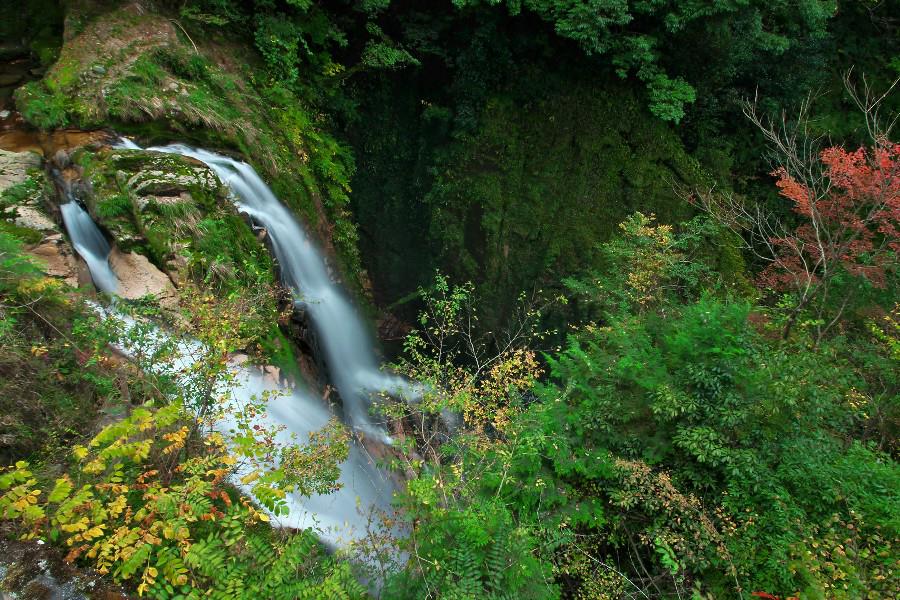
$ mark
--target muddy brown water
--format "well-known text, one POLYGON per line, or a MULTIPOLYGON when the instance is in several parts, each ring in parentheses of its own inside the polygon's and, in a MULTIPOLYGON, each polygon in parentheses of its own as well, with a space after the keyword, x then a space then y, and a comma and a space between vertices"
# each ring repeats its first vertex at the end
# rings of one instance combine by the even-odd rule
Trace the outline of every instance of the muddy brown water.
POLYGON ((95 143, 109 143, 115 138, 108 130, 87 130, 67 129, 44 132, 28 129, 18 113, 12 113, 6 119, 0 119, 0 149, 16 152, 32 151, 40 154, 47 158, 51 157, 59 150, 71 151, 76 148, 95 143))

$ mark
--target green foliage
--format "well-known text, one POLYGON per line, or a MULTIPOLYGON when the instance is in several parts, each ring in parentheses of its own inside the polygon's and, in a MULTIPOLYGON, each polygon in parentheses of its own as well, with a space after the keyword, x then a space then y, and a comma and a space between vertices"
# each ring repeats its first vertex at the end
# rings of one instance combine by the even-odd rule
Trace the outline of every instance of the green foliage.
POLYGON ((189 357, 176 338, 161 337, 158 329, 139 318, 130 326, 117 319, 101 320, 93 311, 76 303, 23 256, 18 243, 0 233, 0 290, 3 351, 0 355, 3 397, 16 400, 4 408, 3 436, 16 442, 3 448, 5 460, 32 451, 36 468, 21 460, 0 471, 0 516, 22 539, 42 539, 66 548, 68 561, 80 561, 150 597, 285 598, 362 597, 365 593, 348 564, 329 558, 310 530, 278 535, 268 526, 269 514, 286 514, 286 493, 325 494, 335 489, 340 463, 347 458, 347 433, 334 421, 303 443, 275 443, 276 432, 258 423, 269 396, 238 404, 229 398, 232 375, 225 359, 240 341, 236 336, 242 314, 200 297, 184 296, 185 318, 198 340, 189 357), (122 394, 135 403, 149 401, 106 426, 85 445, 78 445, 101 404, 110 409, 122 394), (137 368, 111 368, 107 345, 112 341, 129 349, 137 368), (240 480, 267 509, 264 513, 231 488, 230 480, 240 480), (71 465, 61 474, 59 466, 44 466, 44 460, 57 461, 71 450, 71 465), (227 437, 213 431, 221 418, 232 427, 227 437), (45 424, 28 411, 52 415, 53 421, 45 424), (194 412, 190 417, 182 407, 191 406, 194 412))
POLYGON ((416 469, 403 505, 415 519, 410 539, 400 544, 416 560, 396 581, 423 596, 459 586, 485 596, 489 557, 476 551, 510 535, 520 536, 518 563, 553 577, 554 588, 531 584, 535 596, 620 597, 625 594, 737 597, 738 589, 804 597, 893 597, 900 584, 896 574, 900 470, 890 455, 896 432, 889 423, 897 395, 890 345, 837 339, 817 348, 772 341, 761 307, 710 295, 713 270, 701 261, 704 235, 716 235, 702 219, 680 226, 678 234, 638 213, 622 223, 620 236, 598 248, 605 268, 575 285, 603 307, 604 322, 574 329, 562 351, 544 355, 550 374, 546 380, 512 377, 501 402, 479 375, 467 347, 473 290, 438 279, 432 292, 422 292, 426 307, 417 330, 407 339, 407 373, 427 383, 417 408, 396 413, 407 423, 407 468, 416 469), (464 419, 452 438, 442 436, 441 413, 454 407, 464 419), (419 456, 440 456, 439 460, 423 462, 419 456), (468 530, 471 515, 481 527, 468 530))
POLYGON ((724 239, 724 234, 706 217, 698 217, 680 227, 677 233, 669 225, 655 225, 652 218, 637 212, 620 224, 620 234, 611 240, 596 246, 599 269, 582 278, 571 278, 564 280, 565 285, 587 303, 579 315, 583 321, 596 319, 598 309, 601 317, 633 313, 637 314, 656 309, 665 303, 707 292, 726 294, 735 291, 743 292, 751 286, 742 278, 743 264, 739 266, 735 274, 710 263, 715 259, 704 247, 724 239))
POLYGON ((458 277, 475 279, 481 285, 489 306, 501 309, 517 292, 539 281, 540 285, 596 265, 597 257, 589 251, 598 241, 610 238, 615 224, 637 207, 651 207, 665 224, 689 217, 690 208, 674 199, 669 181, 701 179, 698 168, 660 123, 641 118, 631 94, 585 89, 571 89, 548 94, 534 102, 525 119, 511 97, 489 103, 482 130, 474 137, 465 137, 427 197, 431 207, 431 232, 439 245, 440 255, 458 277), (555 135, 546 137, 543 130, 548 121, 554 123, 555 135), (630 160, 635 152, 642 156, 639 162, 630 160))
MULTIPOLYGON (((87 203, 96 220, 114 235, 121 249, 144 253, 160 268, 175 276, 202 285, 221 302, 236 302, 244 305, 243 318, 237 327, 253 349, 259 346, 275 349, 273 338, 281 338, 277 325, 280 313, 275 291, 277 279, 272 259, 243 218, 239 216, 221 184, 212 172, 175 155, 137 151, 79 152, 75 157, 93 186, 87 203)), ((282 358, 290 365, 288 346, 277 344, 283 347, 282 358)))
POLYGON ((549 568, 535 557, 532 550, 537 542, 528 528, 518 526, 512 513, 503 503, 490 499, 470 497, 459 480, 445 475, 437 478, 421 478, 411 482, 409 500, 405 507, 407 516, 419 523, 410 539, 400 546, 410 553, 410 565, 387 583, 383 595, 390 598, 481 598, 498 599, 559 597, 556 588, 548 582, 549 568), (460 499, 446 501, 444 486, 454 486, 460 499))
MULTIPOLYGON (((708 3, 674 0, 652 3, 627 3, 614 0, 593 0, 586 2, 571 0, 507 0, 506 4, 510 13, 531 12, 550 23, 559 36, 573 40, 589 55, 608 56, 621 78, 634 74, 648 87, 648 102, 651 112, 663 120, 679 122, 685 114, 685 106, 696 99, 696 89, 681 76, 667 74, 685 67, 666 60, 666 51, 694 35, 701 35, 705 44, 729 56, 736 64, 730 65, 735 71, 745 67, 734 58, 773 59, 784 54, 807 38, 824 37, 827 20, 836 12, 836 4, 830 0, 806 0, 799 8, 790 2, 724 0, 708 3), (726 28, 740 31, 745 37, 742 41, 729 40, 724 50, 715 46, 722 38, 704 37, 707 31, 720 29, 724 23, 726 28)), ((499 0, 457 0, 453 3, 459 7, 503 3, 499 0)))
POLYGON ((343 597, 361 597, 365 594, 348 567, 328 559, 308 530, 279 538, 263 524, 270 520, 244 497, 235 498, 224 482, 245 450, 234 456, 220 435, 208 436, 194 451, 178 404, 173 404, 154 412, 138 407, 124 420, 104 429, 86 446, 76 446, 71 454, 78 464, 76 481, 69 474, 57 479, 49 491, 41 490, 27 463, 20 462, 0 475, 0 518, 22 522, 25 539, 41 536, 69 548, 68 560, 82 559, 119 581, 131 583, 139 594, 155 598, 181 597, 186 598, 314 598, 338 592, 343 597))
POLYGON ((58 128, 68 125, 71 121, 69 114, 73 107, 72 103, 67 100, 65 96, 51 91, 41 82, 31 82, 17 89, 15 95, 17 107, 27 121, 42 129, 51 129, 58 128))
POLYGON ((33 229, 17 225, 13 222, 18 213, 16 208, 28 204, 36 204, 40 202, 43 196, 45 180, 41 172, 35 171, 30 173, 24 181, 6 188, 0 195, 0 229, 6 234, 28 244, 39 243, 43 237, 42 233, 33 229))
POLYGON ((123 374, 112 371, 93 351, 98 339, 102 339, 102 331, 94 327, 82 327, 81 323, 92 320, 86 309, 67 295, 62 283, 43 276, 40 265, 25 255, 19 240, 0 229, 0 364, 0 408, 5 416, 0 428, 0 437, 3 441, 0 456, 5 464, 29 456, 44 457, 80 438, 96 416, 103 397, 113 404, 118 396, 117 382, 127 389, 123 374))

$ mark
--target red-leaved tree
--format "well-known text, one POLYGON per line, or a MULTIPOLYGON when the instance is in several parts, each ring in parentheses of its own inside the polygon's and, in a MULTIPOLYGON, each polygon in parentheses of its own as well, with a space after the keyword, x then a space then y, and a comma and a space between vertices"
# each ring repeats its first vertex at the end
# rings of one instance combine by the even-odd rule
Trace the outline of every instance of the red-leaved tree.
POLYGON ((851 153, 840 147, 826 148, 820 155, 827 190, 821 193, 793 177, 785 167, 780 167, 774 172, 781 195, 791 201, 794 212, 803 217, 802 223, 786 235, 771 237, 774 258, 757 278, 763 286, 778 290, 800 291, 802 298, 807 288, 816 288, 839 271, 866 279, 878 288, 885 285, 885 271, 895 265, 900 243, 898 228, 900 221, 900 144, 884 142, 868 150, 863 147, 851 153))
POLYGON ((755 103, 746 103, 744 112, 761 130, 771 145, 775 156, 774 174, 781 196, 789 201, 796 218, 786 219, 763 205, 750 203, 731 194, 691 191, 688 199, 706 210, 719 222, 742 236, 748 249, 766 264, 756 280, 761 287, 779 292, 790 292, 795 300, 782 333, 787 338, 798 317, 806 311, 812 311, 816 343, 838 322, 852 299, 851 286, 835 286, 840 279, 859 278, 876 287, 885 287, 887 275, 896 269, 900 238, 900 145, 888 139, 892 123, 883 124, 877 109, 888 93, 875 97, 866 86, 860 94, 847 77, 847 89, 865 117, 870 144, 853 151, 834 146, 823 148, 822 137, 812 134, 808 114, 810 103, 804 103, 797 118, 789 121, 784 115, 778 124, 759 116, 755 103))

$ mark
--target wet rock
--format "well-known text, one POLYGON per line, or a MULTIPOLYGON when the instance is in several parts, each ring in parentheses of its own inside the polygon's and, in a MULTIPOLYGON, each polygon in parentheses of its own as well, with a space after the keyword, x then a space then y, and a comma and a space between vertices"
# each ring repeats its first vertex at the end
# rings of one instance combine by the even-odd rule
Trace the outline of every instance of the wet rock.
POLYGON ((28 177, 28 171, 31 169, 38 169, 41 165, 41 158, 36 154, 29 152, 11 152, 0 149, 0 194, 9 188, 25 181, 28 177))
POLYGON ((14 43, 5 42, 0 45, 0 61, 11 61, 18 58, 27 57, 29 53, 28 48, 22 45, 14 43))
POLYGON ((17 215, 14 220, 15 225, 41 232, 56 232, 58 229, 54 221, 39 208, 33 205, 16 206, 17 215))
POLYGON ((177 305, 176 291, 169 277, 150 262, 148 258, 138 253, 123 253, 115 247, 109 257, 109 263, 119 280, 119 295, 127 299, 136 299, 149 295, 155 296, 163 308, 174 309, 177 305))
POLYGON ((160 205, 172 205, 184 203, 193 206, 193 200, 190 194, 183 190, 176 195, 164 196, 148 194, 139 196, 135 199, 135 203, 139 212, 143 212, 153 203, 160 205))
POLYGON ((186 256, 177 253, 166 263, 166 270, 175 286, 180 287, 186 279, 188 264, 188 260, 186 256))
POLYGON ((54 161, 59 168, 63 169, 67 168, 70 164, 70 157, 65 149, 58 149, 54 155, 54 161))
POLYGON ((79 266, 71 248, 61 234, 57 233, 46 237, 43 241, 28 250, 29 254, 36 258, 43 267, 46 274, 52 277, 60 278, 67 284, 73 287, 90 282, 89 275, 84 282, 84 276, 79 273, 79 266))
POLYGON ((183 172, 170 172, 154 170, 143 170, 136 174, 128 181, 128 185, 139 195, 176 195, 183 191, 197 186, 205 188, 216 189, 219 184, 217 179, 210 169, 201 167, 184 167, 183 172))
POLYGON ((109 600, 127 597, 120 588, 111 584, 94 571, 75 567, 64 562, 59 551, 40 540, 34 542, 0 541, 0 587, 5 591, 0 591, 0 598, 28 600, 33 599, 79 600, 91 598, 105 600, 109 600))
POLYGON ((98 75, 102 75, 106 74, 107 70, 106 68, 101 65, 92 65, 91 70, 94 74, 98 75))
POLYGON ((14 86, 20 83, 23 79, 23 75, 20 73, 0 73, 0 87, 14 86))

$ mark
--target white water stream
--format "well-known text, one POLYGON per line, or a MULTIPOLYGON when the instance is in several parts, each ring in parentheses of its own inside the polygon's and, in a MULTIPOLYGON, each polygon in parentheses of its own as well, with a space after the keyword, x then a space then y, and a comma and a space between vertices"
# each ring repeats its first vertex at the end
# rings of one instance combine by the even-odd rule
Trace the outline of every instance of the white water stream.
MULTIPOLYGON (((354 429, 383 442, 390 441, 383 427, 373 422, 369 414, 370 397, 373 392, 413 395, 416 387, 399 377, 383 373, 378 367, 373 344, 360 317, 342 291, 330 278, 323 258, 306 232, 249 165, 218 154, 177 144, 147 150, 187 155, 206 163, 232 191, 236 206, 267 230, 285 283, 294 291, 295 300, 306 308, 324 351, 329 374, 343 401, 345 422, 354 429)), ((364 536, 373 510, 389 511, 394 486, 392 480, 375 465, 362 443, 353 441, 348 459, 341 465, 340 490, 331 494, 308 497, 292 496, 288 498, 290 514, 277 520, 279 525, 300 528, 313 527, 324 541, 334 547, 341 547, 364 536)), ((301 444, 311 432, 322 428, 331 416, 323 400, 298 387, 287 387, 262 373, 259 368, 233 364, 237 376, 231 392, 236 402, 246 402, 267 392, 277 392, 268 403, 265 421, 272 426, 285 426, 278 436, 280 442, 289 443, 293 434, 301 444)), ((62 207, 66 227, 75 248, 88 264, 95 283, 101 291, 115 292, 118 282, 108 263, 109 245, 95 224, 73 197, 62 207)), ((197 351, 198 342, 189 340, 178 344, 177 361, 186 366, 197 351)), ((120 148, 141 149, 132 142, 122 140, 120 148)), ((119 315, 130 328, 135 322, 119 315)), ((158 340, 166 340, 165 333, 157 331, 158 340)), ((134 350, 122 347, 127 354, 134 350)))
POLYGON ((93 282, 100 291, 108 293, 115 293, 118 288, 118 280, 109 265, 108 258, 110 251, 110 246, 100 230, 88 214, 71 194, 67 191, 67 202, 61 205, 60 208, 65 227, 76 251, 84 260, 88 266, 93 282))
MULTIPOLYGON (((290 493, 286 499, 289 511, 287 517, 271 515, 275 524, 284 527, 315 529, 321 540, 333 548, 344 547, 366 535, 370 516, 375 510, 390 513, 393 482, 380 470, 361 444, 351 442, 348 459, 341 464, 340 489, 330 494, 305 497, 290 493)), ((265 414, 256 418, 253 422, 272 431, 277 429, 276 442, 280 444, 304 443, 312 432, 322 429, 332 416, 319 398, 300 387, 285 385, 262 368, 232 360, 228 365, 235 378, 228 385, 227 402, 235 411, 257 399, 268 398, 265 414)), ((139 360, 144 368, 172 376, 177 381, 191 370, 191 366, 204 352, 199 341, 190 339, 173 340, 167 333, 156 327, 141 327, 139 321, 120 312, 95 305, 97 312, 123 323, 118 349, 131 358, 155 356, 161 349, 168 357, 156 365, 145 359, 139 360)), ((227 417, 216 422, 216 429, 227 437, 237 424, 227 417)), ((253 485, 241 484, 239 472, 233 479, 233 483, 249 495, 253 485)))
POLYGON ((305 308, 316 331, 319 342, 323 349, 329 374, 342 399, 346 424, 366 434, 388 442, 384 430, 373 423, 369 411, 371 393, 384 392, 394 395, 413 392, 404 379, 381 372, 374 351, 374 344, 362 320, 344 293, 329 275, 323 256, 308 234, 250 165, 216 153, 179 144, 147 149, 189 156, 206 163, 231 190, 238 209, 267 231, 285 284, 294 292, 295 302, 305 308))

